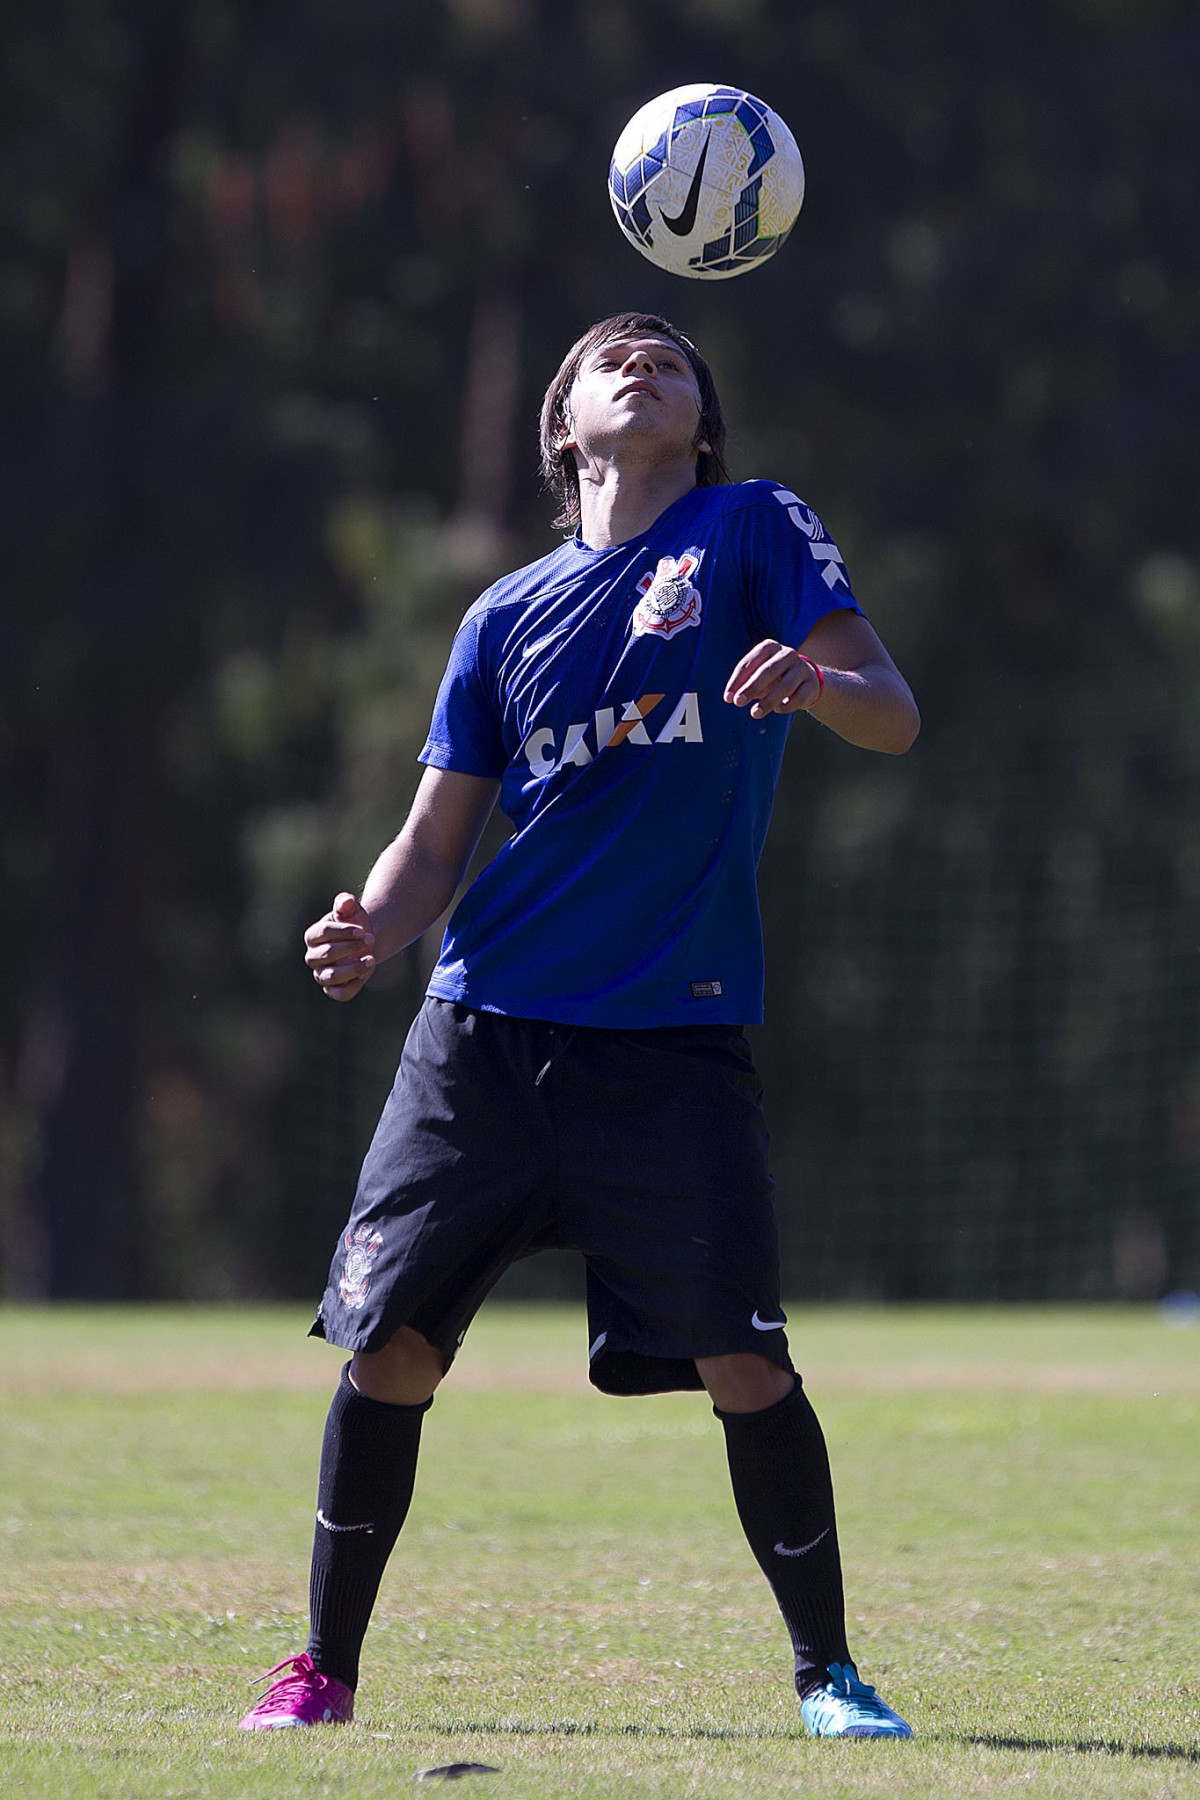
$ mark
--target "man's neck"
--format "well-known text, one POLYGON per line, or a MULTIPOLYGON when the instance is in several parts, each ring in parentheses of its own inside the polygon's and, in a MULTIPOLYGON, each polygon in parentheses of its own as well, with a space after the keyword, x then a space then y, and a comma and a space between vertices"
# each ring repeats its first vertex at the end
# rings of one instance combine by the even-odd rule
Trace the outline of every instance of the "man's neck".
POLYGON ((695 487, 695 461, 662 469, 623 470, 613 467, 580 471, 581 538, 591 549, 604 550, 626 542, 646 531, 669 506, 695 487))

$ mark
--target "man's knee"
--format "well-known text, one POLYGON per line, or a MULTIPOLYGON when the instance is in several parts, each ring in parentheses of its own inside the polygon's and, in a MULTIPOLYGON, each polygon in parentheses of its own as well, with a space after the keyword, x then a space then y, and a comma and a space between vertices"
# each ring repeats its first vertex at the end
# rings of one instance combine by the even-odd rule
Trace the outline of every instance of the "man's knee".
POLYGON ((722 1356, 695 1359, 697 1370, 714 1404, 720 1411, 736 1413, 762 1411, 785 1398, 795 1386, 795 1376, 763 1356, 753 1353, 735 1353, 722 1356))
POLYGON ((410 1327, 401 1327, 384 1348, 376 1352, 356 1352, 351 1363, 350 1378, 354 1387, 367 1397, 392 1405, 421 1405, 431 1397, 445 1373, 445 1359, 443 1353, 410 1327))

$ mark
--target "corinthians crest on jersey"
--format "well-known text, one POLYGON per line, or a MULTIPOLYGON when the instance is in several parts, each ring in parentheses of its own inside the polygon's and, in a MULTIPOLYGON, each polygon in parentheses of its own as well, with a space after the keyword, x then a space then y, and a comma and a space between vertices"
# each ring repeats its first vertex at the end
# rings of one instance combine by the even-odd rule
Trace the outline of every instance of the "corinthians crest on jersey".
POLYGON ((655 571, 644 575, 636 586, 641 597, 632 616, 633 631, 638 637, 649 634, 669 638, 688 627, 699 626, 702 607, 702 597, 692 581, 703 557, 703 549, 690 548, 677 559, 669 555, 660 558, 655 571))

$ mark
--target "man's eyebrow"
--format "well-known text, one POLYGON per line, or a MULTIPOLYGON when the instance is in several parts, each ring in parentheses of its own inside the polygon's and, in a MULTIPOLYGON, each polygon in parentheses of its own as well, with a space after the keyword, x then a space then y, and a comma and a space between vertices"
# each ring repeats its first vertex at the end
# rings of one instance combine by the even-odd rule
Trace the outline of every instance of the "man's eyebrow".
MULTIPOLYGON (((634 345, 645 341, 638 339, 614 339, 597 346, 589 353, 588 361, 622 350, 627 351, 634 345)), ((655 354, 666 353, 677 357, 681 360, 686 360, 681 349, 669 340, 649 340, 645 346, 655 354)))

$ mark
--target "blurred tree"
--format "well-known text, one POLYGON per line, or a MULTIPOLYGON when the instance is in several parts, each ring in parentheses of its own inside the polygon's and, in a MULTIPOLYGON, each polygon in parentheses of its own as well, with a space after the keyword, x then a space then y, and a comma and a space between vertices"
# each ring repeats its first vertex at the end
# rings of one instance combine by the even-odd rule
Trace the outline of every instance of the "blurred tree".
POLYGON ((25 515, 17 525, 21 639, 8 668, 20 745, 42 828, 30 931, 33 969, 22 1022, 21 1087, 38 1120, 38 1155, 20 1235, 31 1288, 67 1298, 121 1296, 139 1292, 141 1277, 137 1116, 144 1074, 143 1015, 152 951, 154 769, 176 664, 188 639, 164 604, 179 593, 170 532, 178 509, 168 474, 178 427, 162 391, 174 350, 165 336, 173 268, 169 223, 168 158, 195 71, 189 13, 147 10, 136 55, 112 23, 82 35, 63 69, 54 66, 45 25, 29 29, 9 70, 16 113, 29 124, 24 147, 35 178, 24 198, 28 236, 55 239, 62 270, 57 330, 42 337, 40 377, 19 382, 19 444, 10 439, 9 459, 25 515), (128 61, 123 105, 115 118, 104 107, 106 75, 128 61), (39 112, 52 95, 57 138, 39 112))

